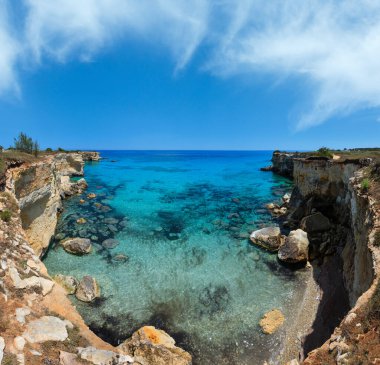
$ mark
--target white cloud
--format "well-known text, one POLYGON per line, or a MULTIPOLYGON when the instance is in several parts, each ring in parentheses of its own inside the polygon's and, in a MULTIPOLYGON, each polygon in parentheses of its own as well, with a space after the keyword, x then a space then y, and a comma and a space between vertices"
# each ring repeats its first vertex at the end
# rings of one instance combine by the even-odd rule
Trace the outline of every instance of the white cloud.
POLYGON ((0 89, 0 95, 17 90, 17 81, 20 64, 37 67, 47 59, 52 59, 58 62, 67 62, 74 58, 87 63, 99 53, 128 37, 138 37, 145 46, 157 45, 170 52, 175 62, 174 71, 179 71, 188 64, 199 47, 203 46, 208 56, 202 68, 217 75, 228 76, 244 72, 273 75, 280 80, 289 76, 295 76, 304 81, 305 95, 309 96, 309 105, 299 117, 298 124, 299 129, 318 124, 334 116, 347 114, 362 108, 380 108, 380 3, 375 0, 287 0, 82 0, 22 0, 25 8, 22 15, 11 17, 6 6, 16 12, 11 0, 0 0, 0 89), (16 33, 11 26, 15 24, 23 30, 16 33))

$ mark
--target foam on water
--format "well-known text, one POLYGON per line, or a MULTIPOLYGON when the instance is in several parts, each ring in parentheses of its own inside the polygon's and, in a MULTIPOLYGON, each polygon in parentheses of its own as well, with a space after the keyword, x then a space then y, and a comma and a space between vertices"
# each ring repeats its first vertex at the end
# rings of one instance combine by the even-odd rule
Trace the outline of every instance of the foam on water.
POLYGON ((69 237, 77 236, 91 237, 95 248, 91 254, 80 257, 68 254, 57 244, 53 245, 44 261, 51 274, 70 274, 79 278, 87 274, 95 277, 101 286, 102 299, 90 304, 81 303, 73 297, 73 301, 91 328, 102 337, 116 344, 122 341, 143 325, 151 324, 165 330, 176 339, 178 345, 190 351, 194 358, 194 364, 246 364, 259 363, 279 352, 286 330, 286 326, 274 336, 264 336, 257 324, 264 313, 274 308, 281 308, 290 322, 293 307, 303 289, 303 273, 291 271, 278 263, 276 257, 251 245, 247 237, 252 230, 274 223, 263 207, 268 202, 277 199, 291 188, 290 181, 270 173, 260 172, 259 167, 267 165, 271 152, 129 152, 104 151, 101 156, 109 158, 101 162, 86 165, 85 172, 89 187, 87 192, 96 192, 97 198, 84 204, 78 202, 84 196, 74 197, 65 202, 65 210, 59 221, 57 232, 69 237), (105 249, 101 244, 105 238, 116 238, 120 243, 114 248, 105 249), (81 226, 75 222, 80 217, 87 218, 87 223, 81 226), (126 261, 118 254, 129 256, 126 261))

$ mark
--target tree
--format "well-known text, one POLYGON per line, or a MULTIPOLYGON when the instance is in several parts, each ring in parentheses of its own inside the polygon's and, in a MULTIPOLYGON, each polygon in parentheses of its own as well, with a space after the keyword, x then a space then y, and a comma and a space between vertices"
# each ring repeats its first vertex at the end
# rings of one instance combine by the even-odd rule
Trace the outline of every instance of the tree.
POLYGON ((39 151, 39 146, 37 141, 33 141, 32 137, 28 137, 25 133, 21 132, 18 137, 14 139, 14 149, 23 152, 37 156, 39 151))

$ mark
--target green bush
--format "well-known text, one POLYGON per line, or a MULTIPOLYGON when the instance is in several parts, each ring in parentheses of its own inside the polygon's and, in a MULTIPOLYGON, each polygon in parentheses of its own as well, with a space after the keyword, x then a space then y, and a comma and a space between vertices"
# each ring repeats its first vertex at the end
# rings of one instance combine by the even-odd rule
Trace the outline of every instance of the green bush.
POLYGON ((370 182, 369 179, 366 178, 362 180, 361 185, 361 189, 366 192, 368 191, 370 186, 370 182))
POLYGON ((45 152, 53 152, 52 148, 46 148, 45 152))
POLYGON ((8 210, 3 210, 5 211, 0 212, 0 218, 5 222, 9 222, 11 218, 12 215, 10 211, 8 210))
POLYGON ((66 152, 66 150, 60 147, 58 149, 59 152, 66 152))
POLYGON ((333 154, 330 149, 329 149, 326 147, 321 147, 317 152, 318 156, 330 158, 333 158, 333 154))
POLYGON ((18 137, 14 139, 14 149, 15 149, 22 152, 35 155, 37 158, 39 151, 39 145, 37 141, 33 141, 33 139, 32 138, 27 136, 26 134, 21 132, 18 137))

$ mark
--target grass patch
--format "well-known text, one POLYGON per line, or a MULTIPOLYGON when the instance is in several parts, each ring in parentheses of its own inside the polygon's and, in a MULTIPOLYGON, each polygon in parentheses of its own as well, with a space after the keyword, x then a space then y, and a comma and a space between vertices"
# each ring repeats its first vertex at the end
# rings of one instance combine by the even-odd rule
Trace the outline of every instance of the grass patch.
POLYGON ((5 353, 3 359, 1 363, 3 365, 18 365, 17 358, 15 354, 9 353, 5 353))
POLYGON ((361 182, 361 190, 365 192, 368 192, 370 187, 370 182, 368 178, 364 178, 361 182))
POLYGON ((317 156, 322 157, 333 158, 333 154, 331 150, 326 147, 321 147, 316 153, 317 156))
POLYGON ((9 222, 11 220, 12 214, 9 210, 5 210, 0 212, 0 219, 4 221, 5 222, 9 222))

